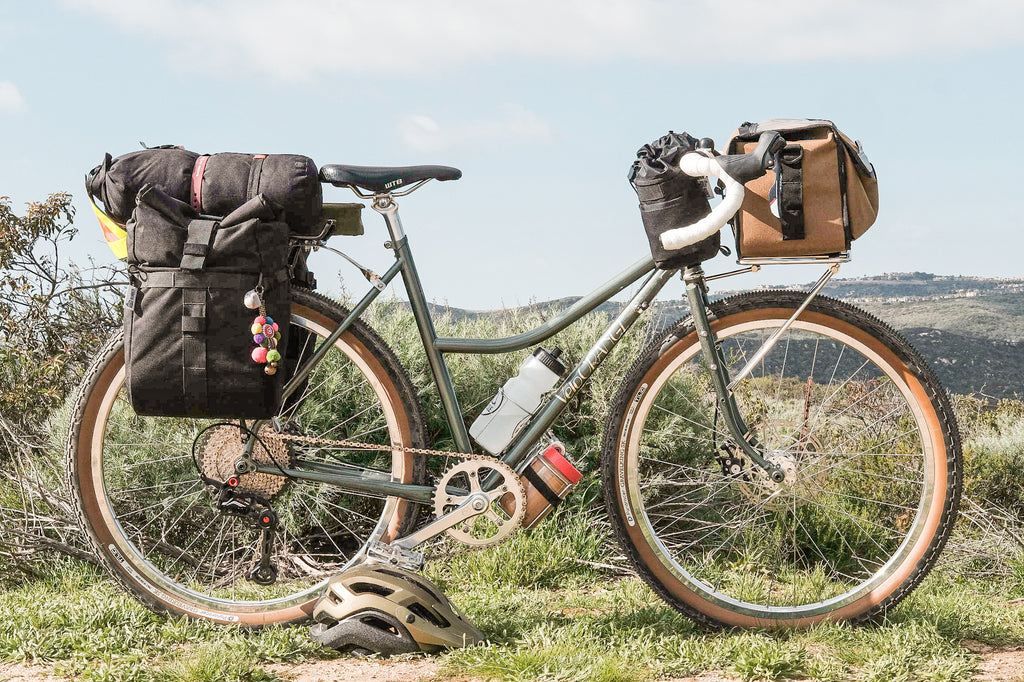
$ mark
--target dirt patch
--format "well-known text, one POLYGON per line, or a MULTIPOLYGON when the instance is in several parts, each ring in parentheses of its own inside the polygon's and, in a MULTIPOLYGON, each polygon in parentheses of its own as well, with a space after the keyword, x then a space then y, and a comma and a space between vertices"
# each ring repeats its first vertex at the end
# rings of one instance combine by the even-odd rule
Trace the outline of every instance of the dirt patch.
POLYGON ((48 667, 18 663, 13 664, 0 664, 0 681, 9 682, 42 682, 61 679, 53 676, 51 671, 48 667))
MULTIPOLYGON (((979 666, 978 673, 974 679, 979 682, 1014 682, 1024 679, 1024 651, 1017 649, 1003 651, 983 652, 983 659, 979 666)), ((970 650, 974 650, 964 642, 964 646, 970 650)))
POLYGON ((439 667, 436 661, 430 658, 418 658, 402 661, 384 661, 372 659, 341 658, 330 660, 297 664, 278 664, 263 666, 282 677, 298 682, 359 682, 371 680, 375 682, 423 682, 436 679, 439 667))

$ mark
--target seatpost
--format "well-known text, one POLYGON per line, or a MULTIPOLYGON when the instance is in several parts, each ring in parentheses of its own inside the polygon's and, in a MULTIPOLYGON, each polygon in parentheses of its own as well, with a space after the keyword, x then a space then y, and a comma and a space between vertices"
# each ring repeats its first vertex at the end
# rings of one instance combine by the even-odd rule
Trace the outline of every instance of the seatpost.
POLYGON ((396 245, 405 235, 398 213, 398 204, 395 202, 390 194, 379 194, 374 196, 372 204, 372 208, 383 216, 392 241, 396 245))
POLYGON ((436 346, 437 335, 408 242, 398 214, 398 205, 390 194, 378 194, 373 197, 372 208, 383 216, 392 241, 390 248, 394 249, 395 257, 400 261, 403 280, 430 369, 440 394, 441 400, 456 447, 461 453, 473 453, 472 446, 457 399, 449 371, 441 353, 436 346))

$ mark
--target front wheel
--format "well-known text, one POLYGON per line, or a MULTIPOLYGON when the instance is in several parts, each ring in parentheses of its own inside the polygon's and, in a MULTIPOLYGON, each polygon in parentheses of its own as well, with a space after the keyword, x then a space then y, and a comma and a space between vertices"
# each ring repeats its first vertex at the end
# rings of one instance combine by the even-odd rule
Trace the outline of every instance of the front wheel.
MULTIPOLYGON (((884 612, 905 597, 932 568, 951 531, 959 503, 962 474, 960 439, 947 395, 920 357, 901 336, 867 313, 836 300, 818 296, 734 391, 741 413, 770 460, 782 467, 786 480, 776 484, 746 458, 728 435, 692 323, 687 319, 670 328, 643 353, 624 380, 607 421, 602 460, 607 507, 619 540, 642 578, 676 609, 708 626, 806 626, 825 619, 861 621, 884 612)), ((709 316, 732 376, 791 315, 807 295, 796 292, 756 292, 713 303, 709 316)))
MULTIPOLYGON (((149 607, 159 612, 245 625, 260 625, 301 620, 308 616, 328 577, 347 566, 370 536, 393 538, 408 530, 415 520, 416 507, 401 499, 346 494, 331 486, 262 473, 241 474, 236 490, 266 499, 277 518, 270 568, 259 564, 261 533, 248 518, 227 514, 216 505, 214 492, 199 479, 197 465, 207 476, 221 481, 232 475, 243 444, 238 428, 215 420, 142 417, 134 413, 126 392, 123 343, 119 333, 101 351, 83 381, 71 422, 67 446, 68 472, 81 518, 98 558, 120 584, 149 607)), ((424 420, 412 384, 391 351, 370 327, 357 320, 335 343, 298 394, 301 399, 286 402, 279 415, 285 434, 364 441, 385 446, 381 451, 357 451, 285 441, 266 426, 253 457, 268 464, 305 460, 409 483, 424 483, 425 459, 388 447, 424 445, 424 420)), ((349 313, 323 296, 300 290, 293 293, 289 356, 308 357, 349 313)))

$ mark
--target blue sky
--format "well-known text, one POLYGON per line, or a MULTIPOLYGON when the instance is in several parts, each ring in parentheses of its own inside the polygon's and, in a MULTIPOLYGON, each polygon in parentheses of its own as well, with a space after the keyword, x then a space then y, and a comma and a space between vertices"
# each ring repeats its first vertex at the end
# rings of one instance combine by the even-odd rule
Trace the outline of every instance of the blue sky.
MULTIPOLYGON (((1024 59, 1024 3, 1018 1, 930 2, 718 2, 479 0, 373 2, 240 0, 7 0, 0 5, 0 193, 20 204, 59 190, 74 192, 82 232, 68 250, 77 259, 112 260, 85 200, 81 177, 109 151, 115 155, 149 144, 176 143, 199 152, 235 151, 305 153, 317 162, 380 165, 435 163, 458 166, 465 174, 460 182, 430 183, 400 204, 429 298, 478 309, 585 293, 646 252, 647 245, 626 173, 638 147, 672 129, 724 141, 739 122, 782 116, 832 118, 849 134, 863 141, 879 173, 881 202, 879 221, 855 246, 845 277, 915 269, 945 274, 1020 277, 1024 238, 1018 145, 1024 59)), ((390 258, 380 217, 366 210, 367 236, 332 243, 382 271, 390 258)), ((730 282, 727 288, 814 280, 817 270, 779 268, 730 282)), ((332 289, 337 268, 353 291, 364 290, 356 272, 321 254, 313 262, 323 284, 332 289)), ((329 188, 326 200, 353 201, 348 191, 329 188)), ((706 269, 727 270, 733 261, 719 256, 706 269)))

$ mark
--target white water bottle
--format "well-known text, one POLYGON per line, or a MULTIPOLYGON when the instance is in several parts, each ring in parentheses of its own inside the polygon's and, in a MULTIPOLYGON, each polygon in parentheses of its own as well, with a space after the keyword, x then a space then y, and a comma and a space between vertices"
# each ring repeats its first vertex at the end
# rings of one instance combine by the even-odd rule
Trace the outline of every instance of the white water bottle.
POLYGON ((560 349, 549 350, 539 348, 524 360, 517 375, 508 380, 471 426, 469 433, 485 450, 495 455, 500 454, 539 407, 543 396, 554 387, 566 370, 565 366, 559 359, 560 349))

